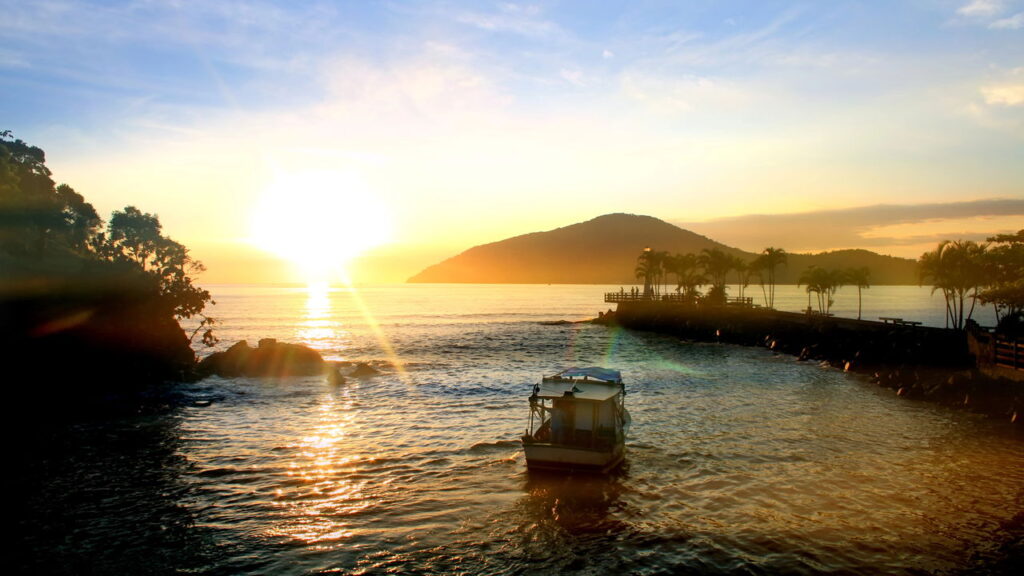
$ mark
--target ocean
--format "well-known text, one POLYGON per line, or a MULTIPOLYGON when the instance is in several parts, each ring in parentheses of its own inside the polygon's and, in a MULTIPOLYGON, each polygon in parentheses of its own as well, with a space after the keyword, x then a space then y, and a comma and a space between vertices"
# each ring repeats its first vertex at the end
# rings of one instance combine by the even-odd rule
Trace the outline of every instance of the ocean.
MULTIPOLYGON (((214 377, 176 387, 179 401, 166 411, 76 423, 56 432, 44 452, 22 466, 16 517, 23 542, 16 557, 20 572, 79 574, 618 574, 1000 573, 1019 566, 1024 520, 1024 443, 1007 423, 923 402, 903 400, 857 376, 762 349, 704 343, 583 323, 551 324, 595 317, 610 286, 391 285, 350 288, 212 286, 221 349, 240 339, 272 338, 315 346, 329 361, 370 363, 380 374, 331 387, 322 376, 275 379, 214 377), (602 365, 622 371, 633 421, 623 468, 608 476, 527 473, 519 441, 528 421, 528 394, 540 377, 570 366, 602 365)), ((943 326, 942 302, 925 287, 874 287, 864 292, 864 317, 895 316, 943 326)), ((806 293, 782 286, 776 307, 796 310, 806 307, 806 293)), ((835 312, 856 316, 856 291, 840 293, 835 312)))

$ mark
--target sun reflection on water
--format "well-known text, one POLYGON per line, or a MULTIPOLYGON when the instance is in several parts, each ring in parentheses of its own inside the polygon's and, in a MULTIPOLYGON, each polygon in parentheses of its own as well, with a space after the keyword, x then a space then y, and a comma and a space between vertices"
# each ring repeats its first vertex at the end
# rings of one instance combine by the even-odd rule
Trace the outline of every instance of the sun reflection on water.
POLYGON ((336 337, 335 323, 331 319, 331 313, 332 309, 330 295, 330 286, 325 282, 317 282, 307 285, 307 297, 305 309, 305 317, 300 325, 299 336, 306 341, 313 343, 331 340, 336 337))
POLYGON ((329 548, 356 535, 358 531, 352 528, 351 517, 376 505, 365 480, 355 480, 349 476, 369 456, 362 453, 363 449, 349 434, 354 422, 355 406, 351 388, 339 393, 325 393, 314 410, 318 413, 315 424, 307 436, 297 439, 295 459, 287 464, 287 476, 293 480, 275 491, 274 506, 282 512, 279 523, 268 531, 269 535, 299 542, 314 547, 329 548))

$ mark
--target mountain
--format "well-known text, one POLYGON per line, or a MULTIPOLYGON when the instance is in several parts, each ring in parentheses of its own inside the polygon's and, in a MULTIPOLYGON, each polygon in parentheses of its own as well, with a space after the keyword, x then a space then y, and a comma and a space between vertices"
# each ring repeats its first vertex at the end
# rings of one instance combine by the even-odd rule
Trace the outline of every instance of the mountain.
MULTIPOLYGON (((650 216, 626 214, 609 214, 584 222, 544 232, 531 233, 471 248, 460 254, 425 269, 407 280, 414 283, 525 283, 608 284, 631 285, 636 282, 634 272, 638 255, 647 247, 671 253, 699 253, 703 250, 717 248, 747 260, 753 259, 756 255, 720 243, 650 216)), ((863 250, 844 250, 813 255, 791 254, 789 266, 778 269, 779 283, 795 283, 800 273, 812 264, 827 268, 867 267, 872 269, 872 284, 912 284, 917 282, 916 263, 912 260, 883 256, 863 250)))
POLYGON ((488 244, 477 246, 424 270, 411 278, 409 282, 502 283, 570 283, 593 284, 633 284, 637 256, 646 247, 675 252, 698 252, 706 248, 718 248, 732 252, 738 251, 653 217, 622 214, 611 214, 550 231, 527 234, 488 244))
POLYGON ((919 281, 918 269, 916 260, 883 255, 862 249, 848 249, 812 254, 788 254, 787 266, 779 268, 777 272, 778 284, 796 284, 801 273, 811 265, 827 269, 841 269, 867 267, 870 271, 870 284, 875 285, 917 285, 919 281))

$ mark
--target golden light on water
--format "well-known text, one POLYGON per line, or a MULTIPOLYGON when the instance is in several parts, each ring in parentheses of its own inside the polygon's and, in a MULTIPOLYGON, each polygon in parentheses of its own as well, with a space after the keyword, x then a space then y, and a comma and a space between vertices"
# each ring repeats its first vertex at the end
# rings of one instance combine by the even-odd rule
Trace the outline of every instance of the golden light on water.
POLYGON ((325 281, 312 282, 307 285, 307 298, 305 308, 305 316, 301 323, 298 334, 302 340, 318 348, 317 343, 334 341, 338 337, 337 324, 332 319, 331 286, 325 281))
POLYGON ((345 267, 353 259, 371 248, 388 242, 393 237, 390 211, 365 182, 356 175, 348 172, 316 171, 283 173, 267 186, 255 204, 250 219, 250 242, 261 249, 285 259, 297 266, 309 281, 323 282, 333 277, 345 279, 347 275, 345 267))
POLYGON ((347 470, 367 457, 364 452, 367 448, 348 436, 354 419, 354 403, 349 389, 340 394, 325 394, 316 409, 319 413, 317 424, 308 435, 298 440, 296 457, 289 465, 286 474, 294 479, 287 490, 278 490, 275 495, 276 506, 289 510, 289 521, 270 530, 269 535, 302 541, 308 545, 327 547, 351 537, 354 533, 347 518, 373 505, 375 501, 367 496, 367 481, 356 481, 345 477, 347 470))

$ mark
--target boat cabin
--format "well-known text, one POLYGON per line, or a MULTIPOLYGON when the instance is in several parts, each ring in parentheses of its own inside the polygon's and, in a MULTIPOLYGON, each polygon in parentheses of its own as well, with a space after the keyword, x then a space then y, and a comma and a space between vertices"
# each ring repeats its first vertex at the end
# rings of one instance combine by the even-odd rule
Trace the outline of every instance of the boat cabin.
POLYGON ((540 384, 535 385, 530 399, 531 411, 529 428, 523 443, 540 443, 572 447, 606 450, 623 443, 628 416, 624 407, 624 386, 619 371, 602 368, 591 367, 587 368, 572 368, 542 379, 540 384))

